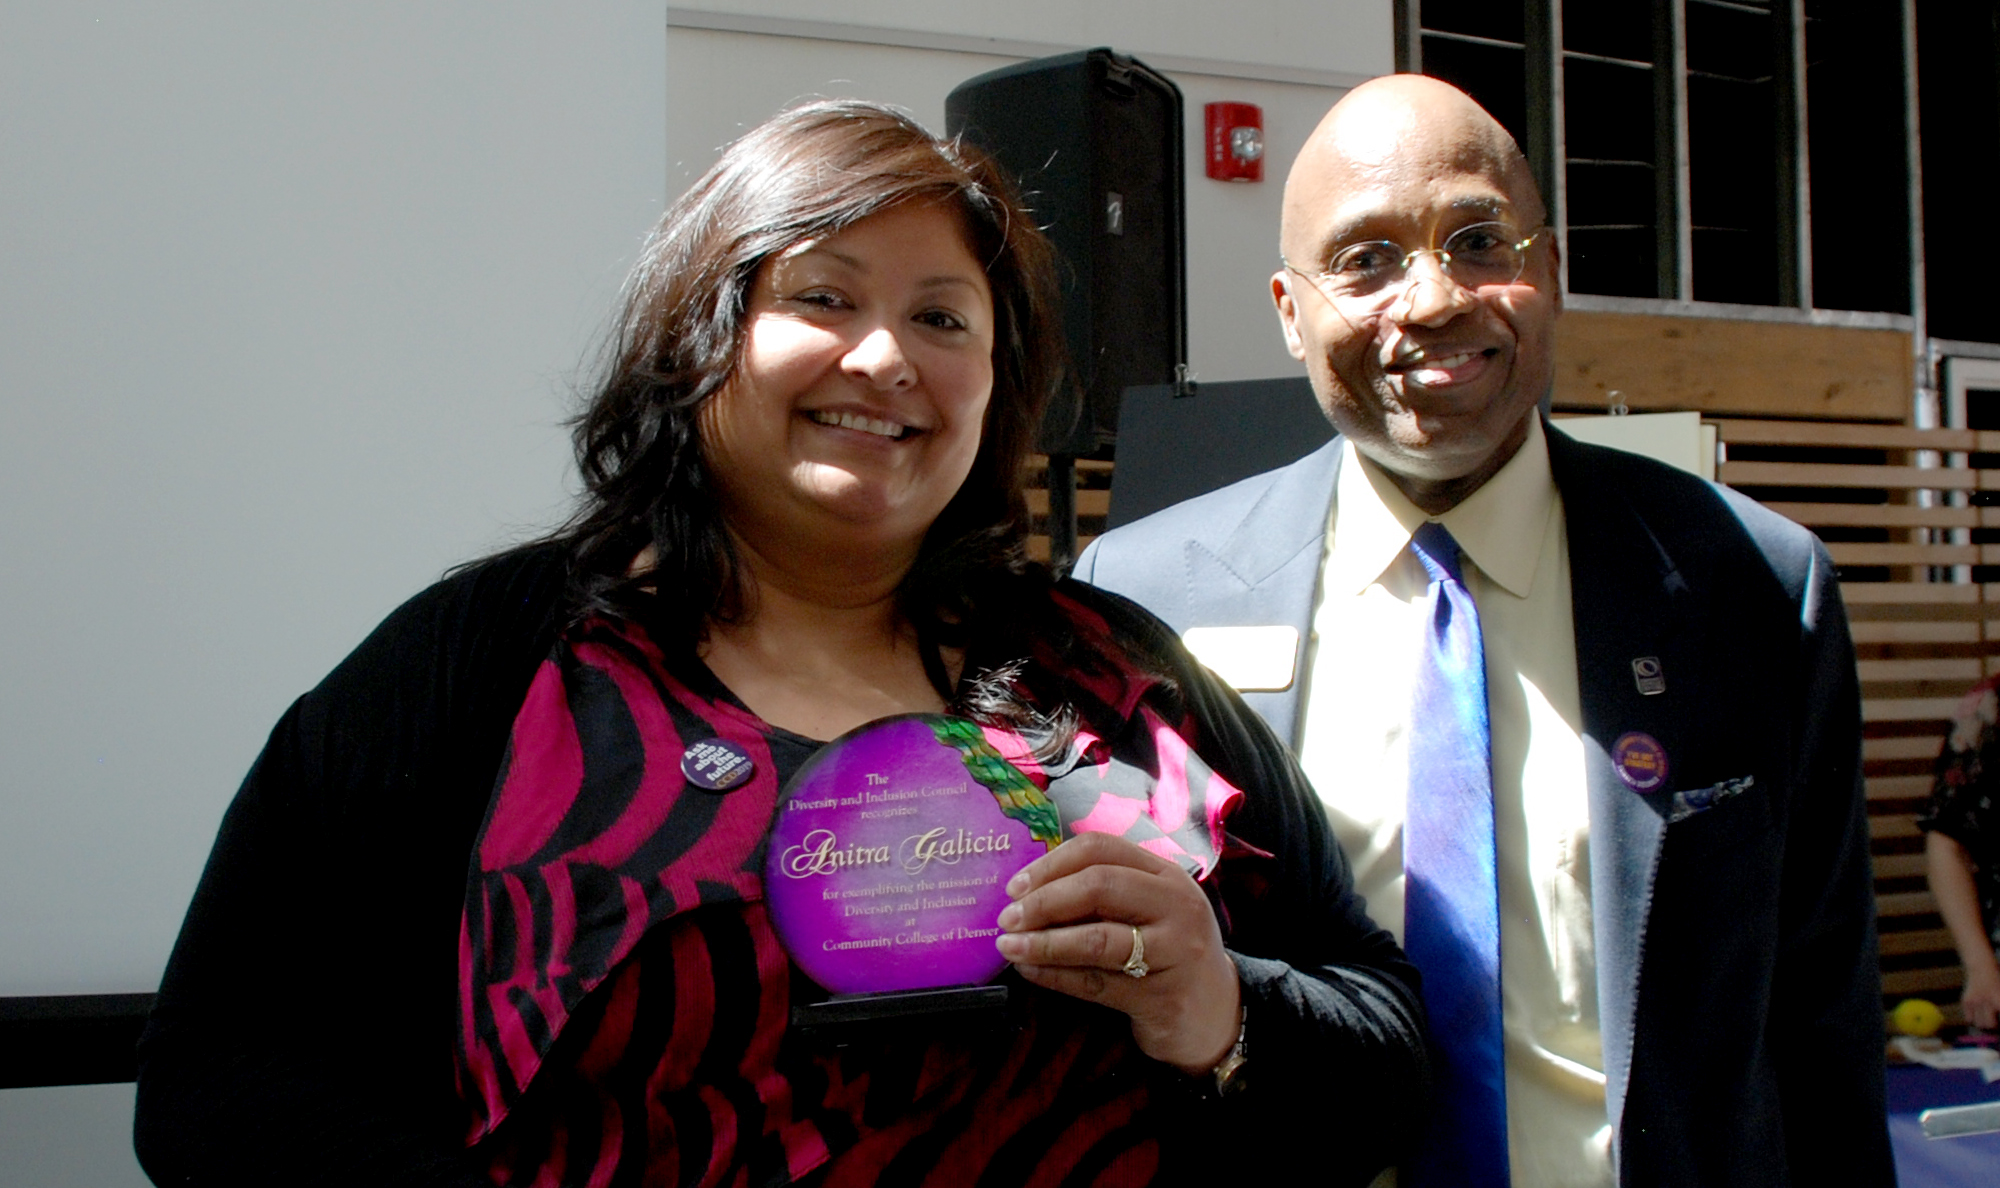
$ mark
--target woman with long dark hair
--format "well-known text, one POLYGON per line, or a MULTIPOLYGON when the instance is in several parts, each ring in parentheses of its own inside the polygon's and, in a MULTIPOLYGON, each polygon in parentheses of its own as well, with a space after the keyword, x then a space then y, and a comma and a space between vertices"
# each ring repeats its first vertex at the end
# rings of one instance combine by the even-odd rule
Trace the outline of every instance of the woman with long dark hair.
POLYGON ((553 538, 464 568, 404 606, 283 718, 226 817, 143 1040, 137 1146, 160 1184, 1146 1183, 1313 1158, 1328 1182, 1364 1181, 1394 1156, 1424 1092, 1420 1010, 1402 954, 1364 915, 1309 789, 1270 732, 1142 610, 1028 561, 1022 475, 1036 422, 1059 373, 1050 248, 991 161, 882 107, 839 101, 791 110, 745 136, 664 216, 630 284, 605 381, 576 427, 584 506, 553 538), (1005 1018, 977 1030, 908 1028, 833 1039, 792 1026, 792 1010, 827 998, 780 944, 760 874, 778 791, 832 738, 907 713, 955 715, 1021 744, 1011 756, 1060 814, 1063 839, 1011 880, 996 942, 1011 990, 1005 1018), (690 761, 724 755, 729 781, 690 761))

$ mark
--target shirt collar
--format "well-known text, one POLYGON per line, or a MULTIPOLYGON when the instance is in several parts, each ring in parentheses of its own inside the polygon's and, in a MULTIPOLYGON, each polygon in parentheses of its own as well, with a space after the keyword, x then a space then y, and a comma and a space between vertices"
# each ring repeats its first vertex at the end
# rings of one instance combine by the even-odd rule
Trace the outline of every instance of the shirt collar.
MULTIPOLYGON (((1467 499, 1438 517, 1466 555, 1489 579, 1518 598, 1530 596, 1549 517, 1559 504, 1549 465, 1545 436, 1538 415, 1530 420, 1528 436, 1513 458, 1467 499)), ((1357 452, 1351 440, 1342 441, 1345 456, 1337 481, 1334 523, 1325 578, 1326 588, 1355 595, 1375 581, 1407 548, 1414 531, 1430 517, 1409 501, 1381 469, 1357 452)))

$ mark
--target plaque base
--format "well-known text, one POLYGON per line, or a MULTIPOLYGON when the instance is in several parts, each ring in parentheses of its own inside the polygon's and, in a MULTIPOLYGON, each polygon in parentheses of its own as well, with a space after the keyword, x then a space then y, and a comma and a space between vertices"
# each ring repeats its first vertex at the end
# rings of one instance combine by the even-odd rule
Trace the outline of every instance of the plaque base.
POLYGON ((984 1029, 999 1025, 1006 1018, 1009 989, 1004 983, 876 993, 836 995, 818 1003, 796 1005, 791 1009, 790 1026, 813 1038, 836 1044, 846 1044, 892 1032, 900 1035, 946 1029, 957 1031, 984 1029))

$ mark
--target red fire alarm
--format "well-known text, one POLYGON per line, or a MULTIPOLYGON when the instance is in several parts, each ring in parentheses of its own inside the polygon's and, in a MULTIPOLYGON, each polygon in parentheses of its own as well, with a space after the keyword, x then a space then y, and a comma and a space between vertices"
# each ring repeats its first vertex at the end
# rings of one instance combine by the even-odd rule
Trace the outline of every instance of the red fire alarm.
POLYGON ((1237 182, 1258 182, 1262 180, 1264 147, 1261 110, 1257 105, 1231 102, 1214 102, 1205 105, 1207 153, 1206 175, 1213 179, 1237 182))

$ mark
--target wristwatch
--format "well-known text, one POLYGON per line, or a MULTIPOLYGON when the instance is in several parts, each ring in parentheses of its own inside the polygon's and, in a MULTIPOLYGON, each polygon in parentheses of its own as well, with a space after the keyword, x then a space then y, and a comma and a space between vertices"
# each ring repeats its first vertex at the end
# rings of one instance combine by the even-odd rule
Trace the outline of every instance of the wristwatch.
POLYGON ((1231 1098, 1244 1092, 1248 1085, 1247 1054, 1247 1002, 1241 1008, 1238 1036, 1233 1046, 1211 1072, 1214 1096, 1218 1098, 1231 1098))

